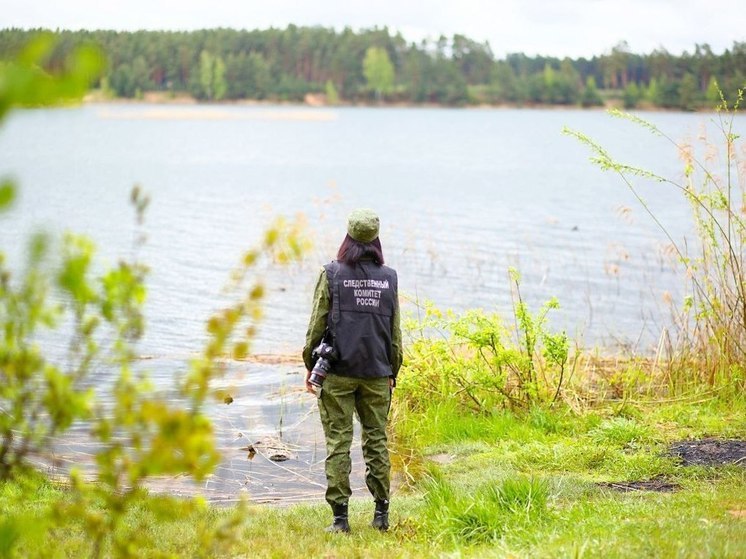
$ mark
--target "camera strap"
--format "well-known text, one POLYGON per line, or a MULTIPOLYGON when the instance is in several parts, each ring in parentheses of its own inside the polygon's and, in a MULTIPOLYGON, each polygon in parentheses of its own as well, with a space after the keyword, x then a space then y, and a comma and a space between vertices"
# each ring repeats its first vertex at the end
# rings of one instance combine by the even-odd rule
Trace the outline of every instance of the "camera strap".
POLYGON ((332 302, 331 309, 329 316, 327 328, 330 332, 334 332, 335 328, 340 320, 339 295, 339 286, 336 280, 340 267, 338 261, 332 261, 326 268, 328 284, 330 288, 331 302, 332 302))

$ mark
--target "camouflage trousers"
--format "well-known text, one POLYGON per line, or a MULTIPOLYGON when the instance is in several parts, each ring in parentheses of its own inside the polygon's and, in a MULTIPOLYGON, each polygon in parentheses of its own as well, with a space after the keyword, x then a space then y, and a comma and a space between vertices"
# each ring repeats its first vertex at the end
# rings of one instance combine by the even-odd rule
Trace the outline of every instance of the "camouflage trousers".
POLYGON ((388 378, 361 379, 329 374, 318 392, 318 405, 326 440, 327 454, 325 465, 327 483, 326 500, 331 505, 347 503, 351 494, 349 478, 351 470, 350 450, 353 434, 353 413, 356 412, 362 428, 362 449, 366 467, 365 481, 368 489, 376 500, 388 500, 390 487, 390 463, 387 445, 386 425, 391 401, 391 392, 388 378))

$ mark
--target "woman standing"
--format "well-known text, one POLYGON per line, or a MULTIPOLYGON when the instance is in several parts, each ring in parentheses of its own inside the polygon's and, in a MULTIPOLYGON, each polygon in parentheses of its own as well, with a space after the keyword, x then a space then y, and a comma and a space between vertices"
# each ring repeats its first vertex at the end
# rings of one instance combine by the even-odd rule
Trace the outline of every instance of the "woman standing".
POLYGON ((402 349, 396 272, 385 265, 379 238, 379 218, 372 210, 358 209, 349 215, 347 234, 337 254, 337 259, 324 267, 316 284, 313 307, 303 352, 306 369, 306 389, 317 396, 320 415, 325 434, 327 450, 325 469, 327 480, 326 500, 332 508, 334 519, 327 532, 349 532, 348 503, 351 492, 349 477, 351 469, 350 449, 353 432, 353 413, 357 412, 362 428, 362 447, 366 468, 366 484, 376 502, 372 526, 384 532, 389 526, 390 463, 387 445, 386 427, 393 389, 402 360, 402 349), (328 362, 316 352, 323 338, 334 350, 328 362))

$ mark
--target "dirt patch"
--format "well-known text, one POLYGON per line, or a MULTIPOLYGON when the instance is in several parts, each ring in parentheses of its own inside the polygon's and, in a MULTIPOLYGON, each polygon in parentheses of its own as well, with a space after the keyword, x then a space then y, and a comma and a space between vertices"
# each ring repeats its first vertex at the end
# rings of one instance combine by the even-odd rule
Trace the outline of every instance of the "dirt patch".
POLYGON ((672 444, 668 450, 671 455, 680 459, 683 465, 695 465, 714 466, 730 464, 736 464, 746 468, 746 441, 740 440, 728 440, 704 439, 698 440, 680 441, 672 444))
POLYGON ((633 481, 623 482, 604 482, 596 484, 601 487, 621 492, 646 491, 663 492, 672 492, 678 490, 680 485, 663 479, 652 479, 650 480, 633 481))
POLYGON ((456 456, 451 454, 445 453, 440 453, 436 454, 427 456, 427 459, 438 464, 443 465, 447 465, 453 462, 456 456))

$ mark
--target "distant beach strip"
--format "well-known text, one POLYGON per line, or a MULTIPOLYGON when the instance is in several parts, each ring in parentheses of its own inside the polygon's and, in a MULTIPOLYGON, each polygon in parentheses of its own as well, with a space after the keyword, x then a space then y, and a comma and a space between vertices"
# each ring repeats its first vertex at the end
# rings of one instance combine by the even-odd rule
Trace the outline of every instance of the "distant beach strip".
POLYGON ((158 107, 156 108, 139 108, 135 110, 123 110, 101 109, 96 112, 98 118, 104 120, 197 120, 201 121, 214 120, 253 120, 292 121, 333 121, 338 119, 337 112, 325 110, 291 110, 287 111, 267 110, 229 110, 210 107, 188 107, 168 108, 158 107))

